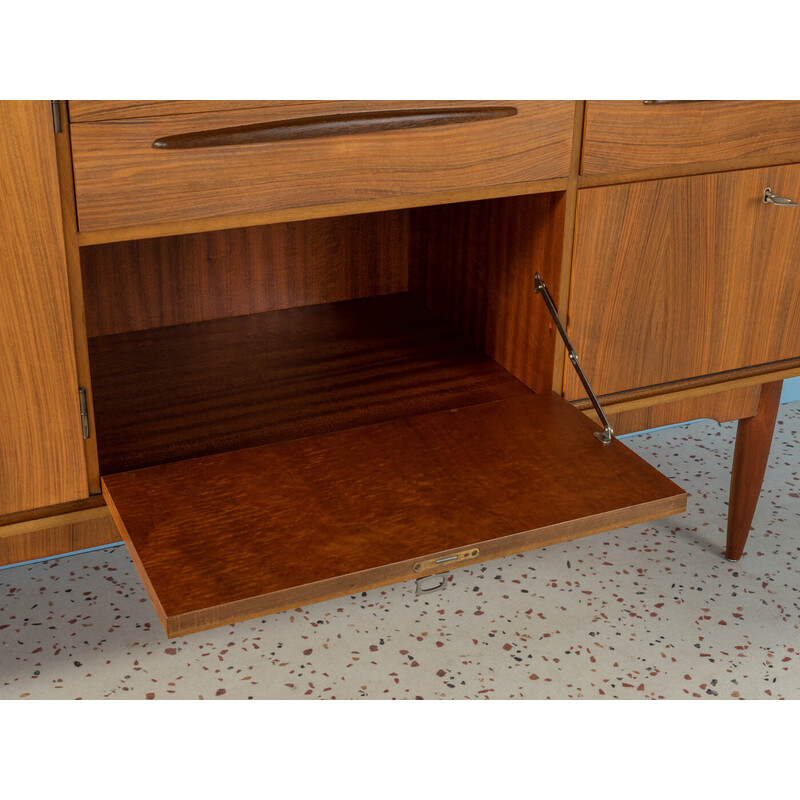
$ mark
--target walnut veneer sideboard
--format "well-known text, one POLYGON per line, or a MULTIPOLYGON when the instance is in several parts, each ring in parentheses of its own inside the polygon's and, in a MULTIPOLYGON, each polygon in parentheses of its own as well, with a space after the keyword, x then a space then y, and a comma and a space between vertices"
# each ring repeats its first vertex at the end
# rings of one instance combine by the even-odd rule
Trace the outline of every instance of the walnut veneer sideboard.
POLYGON ((763 480, 783 378, 800 375, 800 102, 662 101, 17 101, 0 103, 0 563, 13 563, 124 539, 168 635, 174 636, 397 581, 434 576, 457 566, 683 512, 686 492, 600 429, 603 417, 619 433, 703 417, 740 421, 734 457, 726 556, 741 558, 763 480))

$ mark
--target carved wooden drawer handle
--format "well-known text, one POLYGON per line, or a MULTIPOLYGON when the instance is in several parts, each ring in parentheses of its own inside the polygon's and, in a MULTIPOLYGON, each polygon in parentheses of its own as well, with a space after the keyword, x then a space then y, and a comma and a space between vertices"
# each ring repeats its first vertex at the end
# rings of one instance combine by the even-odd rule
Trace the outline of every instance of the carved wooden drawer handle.
POLYGON ((160 138, 153 142, 153 148, 174 150, 291 141, 385 131, 458 124, 497 119, 517 115, 517 109, 512 106, 470 107, 446 109, 411 109, 362 112, 316 116, 259 123, 240 126, 178 134, 160 138))
POLYGON ((673 104, 696 103, 704 103, 715 102, 711 100, 643 100, 642 102, 647 105, 662 105, 673 104))

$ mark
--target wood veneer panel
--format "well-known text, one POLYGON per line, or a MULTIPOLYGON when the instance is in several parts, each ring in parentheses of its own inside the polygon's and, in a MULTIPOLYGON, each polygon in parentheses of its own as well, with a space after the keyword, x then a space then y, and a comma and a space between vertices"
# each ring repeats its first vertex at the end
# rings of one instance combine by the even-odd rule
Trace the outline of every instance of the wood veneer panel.
POLYGON ((225 100, 162 101, 132 100, 124 101, 102 100, 71 100, 69 104, 70 123, 75 123, 144 118, 180 114, 218 112, 223 112, 239 109, 269 108, 277 106, 283 108, 292 105, 302 106, 313 105, 316 101, 225 100))
MULTIPOLYGON (((567 309, 569 304, 570 279, 574 249, 574 240, 577 211, 577 194, 585 117, 585 101, 578 101, 576 105, 576 110, 574 123, 572 151, 569 180, 564 197, 564 216, 560 270, 554 283, 558 291, 556 295, 558 306, 567 309)), ((566 351, 565 343, 553 333, 555 340, 553 351, 553 361, 551 389, 559 394, 562 390, 566 351)), ((550 268, 546 272, 550 276, 550 268)))
POLYGON ((557 178, 496 186, 451 190, 413 195, 391 195, 380 198, 323 204, 241 214, 220 215, 176 222, 155 223, 96 231, 78 233, 78 241, 81 246, 229 229, 378 212, 484 199, 563 191, 567 188, 568 178, 557 178))
MULTIPOLYGON (((762 203, 764 188, 800 199, 800 166, 793 165, 580 190, 569 332, 596 392, 603 395, 800 357, 800 283, 796 278, 800 262, 800 208, 780 208, 762 203)), ((572 370, 565 371, 565 397, 572 399, 586 396, 572 370)))
POLYGON ((690 164, 655 167, 578 177, 578 187, 582 188, 656 180, 736 170, 753 169, 800 162, 800 153, 781 156, 752 156, 733 160, 694 162, 690 164))
POLYGON ((81 256, 89 337, 151 328, 406 291, 409 217, 407 211, 395 211, 116 243, 82 247, 81 256))
MULTIPOLYGON (((76 363, 76 377, 79 384, 85 391, 86 408, 88 417, 88 437, 83 442, 86 462, 89 494, 99 495, 101 490, 94 421, 95 417, 89 364, 84 297, 79 248, 77 240, 77 223, 69 130, 69 125, 62 124, 61 132, 55 135, 56 157, 59 177, 60 203, 65 249, 67 280, 69 290, 76 363)), ((59 100, 59 111, 62 121, 67 120, 67 103, 59 100)))
POLYGON ((726 547, 726 559, 737 562, 742 556, 760 495, 774 432, 775 423, 780 403, 782 380, 762 385, 757 411, 752 417, 741 419, 738 423, 731 478, 729 511, 726 547))
POLYGON ((43 101, 0 101, 0 410, 0 515, 66 502, 88 496, 87 473, 78 404, 78 386, 60 204, 51 104, 43 101))
POLYGON ((565 205, 564 193, 552 193, 419 209, 411 212, 411 256, 409 260, 409 289, 481 349, 533 390, 547 392, 551 390, 556 332, 542 300, 534 293, 534 275, 538 270, 556 299, 559 292, 565 205))
POLYGON ((380 132, 445 126, 495 120, 517 115, 516 106, 480 106, 480 107, 392 109, 387 110, 321 114, 292 119, 233 126, 165 136, 155 141, 152 147, 165 150, 183 150, 307 140, 369 134, 380 132))
POLYGON ((428 101, 396 104, 391 101, 333 101, 307 105, 233 110, 119 121, 77 123, 71 132, 79 224, 82 232, 286 209, 466 190, 480 190, 566 176, 569 168, 574 103, 563 101, 428 101), (319 115, 412 108, 492 107, 511 104, 518 113, 501 119, 411 130, 395 130, 320 139, 173 151, 154 148, 153 142, 168 136, 319 115))
POLYGON ((46 527, 48 524, 47 520, 68 514, 90 512, 105 505, 101 494, 96 494, 70 502, 37 508, 0 516, 0 531, 12 526, 30 522, 39 521, 41 527, 46 527))
POLYGON ((685 508, 685 493, 617 441, 605 447, 590 434, 596 427, 553 394, 527 396, 408 418, 362 428, 104 477, 104 494, 170 637, 408 576, 416 559, 474 545, 484 548, 483 557, 497 549, 528 549, 544 541, 573 538, 610 527, 679 512, 685 508))
POLYGON ((499 399, 528 392, 522 384, 405 293, 94 338, 90 342, 101 474, 364 425, 408 415, 499 399))
MULTIPOLYGON (((230 100, 156 101, 138 100, 122 101, 100 100, 69 101, 70 122, 75 123, 148 118, 154 117, 254 109, 265 109, 296 110, 295 116, 323 113, 334 107, 341 107, 342 103, 337 101, 293 100, 230 100)), ((381 101, 381 105, 404 109, 412 109, 426 103, 439 107, 469 104, 469 101, 459 102, 391 100, 381 101)), ((352 112, 369 111, 375 108, 379 101, 346 101, 347 108, 352 112)))
MULTIPOLYGON (((721 422, 735 420, 754 415, 758 406, 760 391, 760 386, 749 386, 726 392, 719 392, 692 398, 684 398, 673 401, 615 413, 614 406, 603 407, 614 431, 618 435, 700 419, 711 419, 721 422)), ((591 419, 597 419, 596 412, 587 412, 591 419)))
POLYGON ((91 518, 81 519, 74 519, 78 514, 64 515, 63 523, 54 525, 51 521, 38 521, 43 527, 34 527, 33 523, 26 526, 18 525, 6 528, 0 527, 0 566, 36 559, 51 557, 88 548, 121 542, 121 537, 107 509, 102 506, 91 518))
POLYGON ((774 156, 783 160, 788 153, 800 159, 800 101, 701 101, 647 105, 640 100, 627 101, 588 101, 587 106, 582 172, 586 175, 663 166, 675 166, 756 156, 774 156))
MULTIPOLYGON (((764 364, 754 367, 744 368, 668 383, 605 395, 600 398, 607 406, 613 405, 620 411, 644 407, 652 404, 667 403, 679 400, 700 398, 718 391, 758 386, 771 382, 800 376, 800 358, 764 364)), ((572 403, 577 409, 586 410, 591 409, 591 402, 587 397, 572 403)))

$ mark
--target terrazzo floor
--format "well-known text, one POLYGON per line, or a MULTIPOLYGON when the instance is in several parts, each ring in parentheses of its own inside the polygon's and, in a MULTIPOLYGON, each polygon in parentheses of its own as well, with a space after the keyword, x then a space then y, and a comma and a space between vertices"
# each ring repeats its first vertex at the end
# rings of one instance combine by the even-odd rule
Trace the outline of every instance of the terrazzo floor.
POLYGON ((116 547, 0 570, 0 699, 360 699, 519 698, 666 699, 800 698, 800 402, 782 405, 764 487, 744 559, 734 564, 723 559, 725 516, 735 425, 703 421, 628 438, 625 443, 690 492, 687 514, 453 571, 443 592, 416 597, 413 582, 378 589, 176 639, 167 640, 124 547, 116 547))

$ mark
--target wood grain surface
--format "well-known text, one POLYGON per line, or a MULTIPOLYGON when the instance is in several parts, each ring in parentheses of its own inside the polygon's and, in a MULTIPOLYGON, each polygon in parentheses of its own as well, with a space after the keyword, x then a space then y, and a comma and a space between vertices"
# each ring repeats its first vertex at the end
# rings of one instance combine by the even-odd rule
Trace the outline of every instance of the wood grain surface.
POLYGON ((534 274, 540 272, 558 298, 564 219, 564 193, 554 193, 434 207, 411 211, 411 255, 409 261, 409 287, 413 293, 444 318, 449 324, 533 390, 547 392, 551 390, 556 333, 542 300, 534 293, 534 274))
POLYGON ((204 130, 166 136, 153 142, 153 147, 160 149, 179 150, 305 140, 357 135, 387 131, 404 130, 488 121, 516 115, 518 110, 513 106, 460 107, 448 109, 434 108, 395 109, 326 114, 204 130))
MULTIPOLYGON (((76 123, 147 118, 191 114, 225 112, 240 110, 271 109, 290 110, 298 115, 318 113, 343 105, 342 101, 296 100, 104 100, 73 100, 68 102, 70 122, 76 123)), ((426 104, 445 108, 455 106, 472 105, 472 101, 426 101, 404 100, 379 101, 369 100, 346 100, 346 107, 353 112, 370 112, 380 105, 403 109, 412 109, 426 104)))
MULTIPOLYGON (((69 129, 69 125, 63 124, 61 132, 55 135, 56 154, 59 182, 60 207, 65 249, 66 267, 75 349, 77 383, 85 389, 89 437, 83 440, 89 494, 99 495, 101 491, 96 441, 95 419, 88 352, 84 295, 79 246, 77 240, 77 222, 69 129)), ((62 121, 67 120, 67 103, 61 100, 59 104, 62 121)))
POLYGON ((483 402, 528 393, 523 385, 405 293, 101 337, 90 340, 100 463, 102 474, 369 424, 408 415, 483 402))
MULTIPOLYGON (((759 386, 768 383, 800 376, 800 358, 797 358, 719 373, 611 394, 603 395, 602 400, 608 406, 613 405, 618 412, 642 408, 648 405, 698 399, 722 391, 731 391, 742 388, 759 386)), ((584 411, 591 408, 591 402, 588 398, 572 401, 573 406, 584 411)))
POLYGON ((740 420, 738 425, 731 478, 726 550, 726 559, 737 562, 742 556, 751 528, 753 518, 760 496, 765 471, 774 434, 774 427, 780 403, 782 380, 762 385, 757 409, 754 415, 740 420))
POLYGON ((720 101, 646 105, 641 100, 625 101, 588 101, 587 106, 582 172, 586 175, 663 166, 671 166, 756 156, 773 156, 783 159, 789 154, 793 160, 800 160, 800 101, 720 101))
POLYGON ((156 101, 138 100, 73 100, 68 103, 70 123, 74 123, 146 118, 187 114, 218 112, 227 112, 238 109, 256 109, 276 107, 285 108, 291 105, 298 106, 313 105, 319 101, 251 100, 160 100, 156 101))
POLYGON ((88 496, 87 473, 79 412, 76 367, 51 109, 47 101, 0 101, 0 410, 0 515, 55 504, 88 496))
POLYGON ((414 560, 477 545, 486 558, 505 548, 521 550, 684 510, 685 493, 619 442, 604 447, 590 434, 596 427, 555 395, 529 395, 283 443, 104 477, 104 494, 167 632, 170 637, 369 586, 411 577, 414 560))
POLYGON ((221 214, 200 219, 189 219, 176 222, 156 222, 140 225, 94 231, 78 231, 78 241, 81 246, 190 234, 213 231, 363 214, 423 207, 475 200, 566 191, 568 178, 556 178, 522 183, 463 189, 457 189, 413 195, 388 195, 380 198, 332 203, 239 214, 221 214))
MULTIPOLYGON (((551 267, 539 271, 545 276, 545 282, 558 307, 565 310, 569 308, 569 303, 571 283, 570 279, 572 268, 577 207, 577 196, 585 117, 585 101, 578 101, 576 105, 573 134, 573 141, 569 177, 563 201, 564 209, 564 219, 559 271, 554 281, 551 267), (551 282, 556 291, 551 288, 551 282)), ((556 336, 553 328, 553 335, 555 339, 551 389, 558 394, 562 392, 566 351, 566 347, 560 336, 556 336)))
POLYGON ((666 165, 658 167, 621 171, 578 177, 578 188, 590 188, 601 186, 632 183, 720 172, 726 172, 734 170, 756 169, 784 164, 800 162, 800 154, 787 154, 783 156, 753 156, 732 160, 696 162, 682 165, 666 165))
POLYGON ((69 514, 92 512, 97 508, 103 506, 104 502, 101 494, 96 494, 83 498, 63 503, 26 510, 0 516, 0 531, 4 531, 16 525, 24 525, 35 522, 37 527, 47 527, 50 520, 69 514))
MULTIPOLYGON (((472 101, 470 107, 513 105, 519 113, 505 118, 461 125, 380 132, 302 141, 174 151, 154 149, 156 139, 215 128, 290 120, 311 115, 344 114, 365 109, 363 102, 336 101, 307 105, 296 105, 118 121, 86 122, 72 126, 75 181, 80 231, 90 231, 301 207, 512 185, 565 176, 569 169, 574 103, 563 101, 472 101)), ((452 109, 465 105, 456 101, 427 102, 416 105, 452 109)), ((368 110, 387 111, 394 107, 392 103, 373 101, 368 110)))
POLYGON ((19 526, 6 529, 0 527, 0 566, 8 565, 35 559, 50 557, 94 547, 113 544, 121 541, 121 537, 106 507, 102 506, 96 514, 88 518, 80 519, 67 519, 60 521, 56 517, 43 527, 28 526, 24 529, 19 526))
MULTIPOLYGON (((729 391, 706 394, 691 398, 678 399, 671 402, 645 406, 638 408, 616 412, 613 406, 603 406, 614 432, 618 435, 701 419, 711 419, 721 422, 736 420, 754 415, 757 409, 760 393, 760 386, 750 386, 729 391)), ((592 419, 597 420, 597 414, 592 410, 584 412, 592 419)))
MULTIPOLYGON (((580 190, 569 332, 596 393, 607 394, 800 357, 800 207, 780 208, 762 203, 764 188, 800 200, 800 165, 777 167, 580 190)), ((572 400, 585 395, 573 371, 565 371, 565 396, 572 400)))
POLYGON ((406 291, 408 282, 409 211, 397 211, 211 232, 83 247, 81 253, 88 332, 90 337, 122 332, 406 291))

